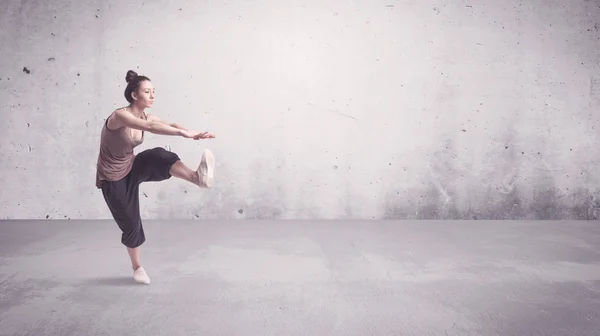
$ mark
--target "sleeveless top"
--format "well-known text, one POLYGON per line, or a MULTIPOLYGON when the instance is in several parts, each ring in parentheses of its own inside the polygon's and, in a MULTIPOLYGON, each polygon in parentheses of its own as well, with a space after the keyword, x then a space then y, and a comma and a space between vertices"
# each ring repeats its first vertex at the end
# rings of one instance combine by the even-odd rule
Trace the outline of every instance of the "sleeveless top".
MULTIPOLYGON (((124 126, 115 130, 108 129, 108 120, 113 116, 114 111, 106 120, 102 129, 100 141, 100 147, 97 161, 96 186, 98 189, 102 189, 102 181, 117 181, 127 176, 132 168, 135 157, 133 149, 143 143, 144 139, 144 131, 142 131, 142 137, 139 141, 134 140, 131 134, 131 128, 124 126)), ((147 116, 143 112, 143 119, 147 121, 147 116)))

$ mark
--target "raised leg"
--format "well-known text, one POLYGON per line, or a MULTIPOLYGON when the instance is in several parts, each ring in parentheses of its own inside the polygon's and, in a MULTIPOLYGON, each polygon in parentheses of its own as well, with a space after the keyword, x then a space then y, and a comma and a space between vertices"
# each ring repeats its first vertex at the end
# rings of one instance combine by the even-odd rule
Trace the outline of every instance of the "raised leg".
POLYGON ((172 165, 169 172, 172 176, 183 179, 200 187, 211 188, 213 183, 215 162, 214 156, 211 151, 207 149, 203 152, 198 170, 194 171, 179 160, 172 165))
POLYGON ((199 183, 199 176, 196 171, 192 170, 181 161, 178 161, 172 165, 169 172, 172 176, 185 180, 196 185, 200 184, 199 183))

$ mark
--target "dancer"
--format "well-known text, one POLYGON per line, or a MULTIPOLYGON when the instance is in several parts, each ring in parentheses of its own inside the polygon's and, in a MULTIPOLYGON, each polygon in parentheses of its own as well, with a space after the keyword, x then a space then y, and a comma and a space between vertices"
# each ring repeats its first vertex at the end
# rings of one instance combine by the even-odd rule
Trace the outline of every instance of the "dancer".
POLYGON ((208 132, 199 132, 191 131, 177 124, 166 122, 155 116, 146 113, 145 108, 151 108, 154 102, 155 92, 152 83, 148 77, 138 75, 135 71, 129 70, 126 75, 127 86, 125 90, 125 97, 130 106, 117 109, 108 116, 102 128, 96 175, 96 187, 101 190, 114 219, 122 232, 121 243, 126 246, 132 265, 134 281, 141 284, 150 284, 150 279, 140 262, 140 246, 146 241, 139 208, 139 185, 144 182, 155 182, 169 179, 173 176, 187 181, 202 188, 211 188, 213 184, 215 160, 211 151, 205 148, 198 169, 194 171, 182 163, 178 155, 159 147, 143 151, 135 155, 133 149, 143 143, 146 132, 162 135, 179 136, 196 140, 216 137, 208 132))

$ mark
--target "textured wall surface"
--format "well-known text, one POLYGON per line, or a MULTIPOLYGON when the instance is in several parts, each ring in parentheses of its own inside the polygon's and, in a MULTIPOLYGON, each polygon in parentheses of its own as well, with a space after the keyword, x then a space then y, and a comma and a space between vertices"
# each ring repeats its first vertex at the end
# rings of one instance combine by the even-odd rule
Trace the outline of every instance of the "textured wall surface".
POLYGON ((212 131, 218 138, 199 142, 173 137, 149 135, 139 150, 160 146, 176 151, 191 168, 197 168, 202 148, 209 145, 218 160, 215 188, 207 192, 177 179, 142 185, 141 206, 144 218, 305 218, 588 219, 600 216, 599 122, 600 102, 600 2, 587 0, 425 1, 183 1, 90 1, 58 0, 47 2, 4 0, 0 3, 0 218, 111 218, 100 191, 93 186, 100 131, 107 114, 124 104, 125 73, 130 68, 150 77, 157 89, 156 103, 151 113, 194 129, 212 131))

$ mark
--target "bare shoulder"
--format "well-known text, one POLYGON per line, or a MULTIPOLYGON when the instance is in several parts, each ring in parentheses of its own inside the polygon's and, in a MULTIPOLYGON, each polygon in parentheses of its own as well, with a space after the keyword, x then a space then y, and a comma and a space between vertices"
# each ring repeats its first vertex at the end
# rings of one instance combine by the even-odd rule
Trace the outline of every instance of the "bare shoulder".
POLYGON ((127 113, 128 113, 126 108, 124 107, 120 107, 122 108, 118 108, 113 111, 112 114, 122 114, 120 115, 127 113))
POLYGON ((116 108, 108 117, 108 125, 109 129, 115 130, 119 128, 123 127, 123 125, 120 121, 127 112, 125 108, 116 108))

